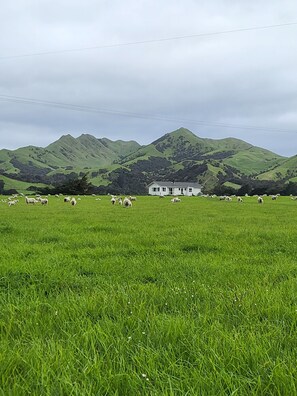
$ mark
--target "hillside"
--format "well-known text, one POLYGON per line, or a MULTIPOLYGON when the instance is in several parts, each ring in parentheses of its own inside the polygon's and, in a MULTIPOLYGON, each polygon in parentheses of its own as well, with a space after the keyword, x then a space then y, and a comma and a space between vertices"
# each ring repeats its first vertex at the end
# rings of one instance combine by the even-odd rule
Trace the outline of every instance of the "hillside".
POLYGON ((200 138, 184 127, 164 135, 150 144, 143 146, 134 141, 111 140, 106 138, 100 139, 88 134, 83 134, 76 139, 69 134, 62 137, 45 148, 30 146, 14 150, 0 150, 0 172, 6 179, 0 177, 6 185, 16 186, 18 180, 29 184, 33 189, 37 182, 49 185, 55 185, 72 178, 88 173, 91 182, 99 192, 138 192, 145 193, 147 184, 154 179, 184 181, 198 181, 204 185, 206 190, 210 190, 219 185, 223 185, 238 188, 252 180, 288 181, 296 181, 297 175, 297 156, 290 158, 283 157, 264 149, 235 138, 215 139, 200 138))

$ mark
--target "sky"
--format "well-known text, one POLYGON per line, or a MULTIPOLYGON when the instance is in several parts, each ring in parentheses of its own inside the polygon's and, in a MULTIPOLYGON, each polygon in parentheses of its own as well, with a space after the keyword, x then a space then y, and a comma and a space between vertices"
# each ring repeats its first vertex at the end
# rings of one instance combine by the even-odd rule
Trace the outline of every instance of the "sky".
POLYGON ((135 140, 141 144, 148 144, 165 134, 181 127, 187 128, 200 137, 217 139, 235 137, 285 156, 297 155, 297 2, 293 0, 251 0, 247 1, 223 0, 83 0, 16 0, 1 4, 0 26, 0 148, 14 149, 30 145, 45 147, 65 134, 77 137, 84 133, 113 140, 135 140))

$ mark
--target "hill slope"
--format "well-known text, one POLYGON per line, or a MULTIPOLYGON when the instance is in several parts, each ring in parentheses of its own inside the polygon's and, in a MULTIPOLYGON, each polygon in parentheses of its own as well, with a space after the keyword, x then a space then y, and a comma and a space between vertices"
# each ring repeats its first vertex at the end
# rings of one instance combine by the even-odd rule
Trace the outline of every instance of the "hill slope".
POLYGON ((142 146, 134 141, 113 141, 106 138, 99 139, 89 134, 83 134, 76 139, 70 135, 65 135, 45 148, 30 146, 11 151, 7 150, 0 150, 0 173, 6 177, 6 184, 9 179, 23 181, 29 183, 58 183, 64 180, 88 173, 91 181, 96 186, 102 186, 101 191, 113 191, 130 192, 137 191, 146 192, 146 185, 154 179, 184 181, 199 181, 209 190, 219 183, 231 186, 240 186, 250 180, 277 180, 282 179, 296 181, 297 157, 286 158, 238 139, 228 138, 218 140, 199 137, 183 127, 175 131, 168 133, 146 146, 142 146))

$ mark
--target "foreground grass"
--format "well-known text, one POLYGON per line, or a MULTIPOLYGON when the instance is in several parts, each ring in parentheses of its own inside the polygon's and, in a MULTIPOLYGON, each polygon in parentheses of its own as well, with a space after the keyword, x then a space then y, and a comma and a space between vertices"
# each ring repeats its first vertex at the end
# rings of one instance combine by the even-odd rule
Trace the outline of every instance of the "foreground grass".
POLYGON ((7 395, 273 395, 295 395, 297 383, 297 295, 296 234, 297 204, 285 197, 258 205, 255 198, 246 199, 243 205, 199 198, 184 198, 180 204, 172 205, 167 198, 140 197, 131 210, 111 205, 107 196, 98 201, 93 197, 83 197, 74 208, 51 196, 48 207, 28 206, 21 202, 15 207, 0 206, 1 271, 0 276, 0 394, 7 395))

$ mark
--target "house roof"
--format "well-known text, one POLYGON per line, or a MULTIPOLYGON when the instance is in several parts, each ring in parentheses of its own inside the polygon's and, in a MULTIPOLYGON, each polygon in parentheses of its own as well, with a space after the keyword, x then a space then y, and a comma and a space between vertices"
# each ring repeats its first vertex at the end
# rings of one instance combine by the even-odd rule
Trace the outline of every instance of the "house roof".
POLYGON ((153 182, 148 185, 150 186, 154 184, 155 184, 161 187, 168 187, 185 188, 189 187, 198 188, 202 188, 201 184, 200 184, 196 182, 178 182, 160 181, 153 181, 153 182))

